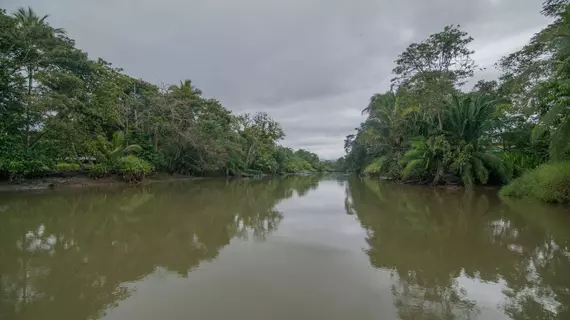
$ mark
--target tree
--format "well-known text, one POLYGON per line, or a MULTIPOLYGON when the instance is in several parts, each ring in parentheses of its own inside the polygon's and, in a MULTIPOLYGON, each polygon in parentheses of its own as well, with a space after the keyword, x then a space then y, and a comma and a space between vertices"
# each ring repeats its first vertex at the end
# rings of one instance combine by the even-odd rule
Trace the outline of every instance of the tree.
POLYGON ((16 28, 16 40, 23 45, 23 55, 20 59, 19 66, 25 72, 27 80, 26 99, 25 110, 24 114, 27 121, 26 127, 28 143, 30 145, 30 139, 29 132, 31 129, 31 113, 34 106, 34 99, 32 95, 33 86, 35 77, 38 72, 52 63, 50 59, 50 52, 61 44, 58 40, 65 35, 63 29, 56 29, 49 26, 46 22, 48 15, 40 17, 30 7, 26 9, 20 7, 14 15, 17 21, 16 28))
POLYGON ((478 143, 484 136, 487 131, 488 133, 491 118, 496 110, 498 102, 485 95, 467 95, 463 98, 454 94, 452 98, 451 103, 446 106, 445 113, 446 122, 444 128, 446 133, 455 139, 464 141, 468 143, 478 143))
POLYGON ((395 76, 392 80, 392 86, 397 87, 403 103, 408 106, 417 105, 426 110, 437 117, 440 131, 443 125, 442 102, 450 98, 453 93, 457 92, 457 88, 462 85, 467 78, 472 76, 477 66, 471 57, 474 52, 467 47, 474 38, 469 37, 466 32, 461 31, 459 26, 450 25, 445 27, 443 31, 429 36, 426 40, 420 43, 414 43, 407 47, 405 51, 395 60, 396 66, 392 71, 395 76))
POLYGON ((395 76, 391 81, 397 85, 405 85, 415 81, 421 81, 428 82, 433 81, 440 77, 448 78, 454 84, 461 84, 464 79, 473 76, 476 65, 470 56, 475 52, 468 48, 469 43, 474 39, 468 36, 466 32, 461 31, 459 26, 450 25, 445 27, 443 31, 429 36, 426 40, 420 43, 413 43, 401 54, 400 54, 395 62, 396 66, 392 71, 395 76))
POLYGON ((116 164, 119 158, 127 154, 132 153, 137 153, 141 151, 141 147, 136 144, 127 145, 125 140, 125 136, 122 130, 114 133, 111 141, 108 141, 99 135, 97 146, 100 157, 100 162, 105 162, 111 164, 116 164))
POLYGON ((277 172, 278 168, 278 164, 273 156, 277 149, 277 141, 281 140, 284 136, 283 130, 280 125, 265 113, 261 112, 254 115, 244 114, 238 118, 239 127, 238 131, 244 142, 245 146, 245 165, 247 167, 263 171, 277 172))
POLYGON ((428 181, 435 186, 443 179, 452 157, 450 143, 442 136, 432 137, 427 140, 421 136, 413 139, 411 147, 403 156, 402 161, 405 166, 402 172, 402 177, 405 181, 411 178, 417 178, 421 181, 428 181))
MULTIPOLYGON (((29 176, 56 169, 58 163, 73 159, 98 157, 104 162, 115 165, 121 155, 136 151, 141 158, 150 162, 154 168, 172 173, 195 174, 239 174, 245 171, 272 173, 283 172, 289 163, 289 170, 311 171, 323 169, 317 156, 312 153, 311 164, 302 163, 300 157, 283 158, 277 143, 285 136, 280 124, 265 113, 250 115, 236 115, 215 99, 203 97, 201 90, 190 80, 183 80, 177 85, 159 87, 140 79, 134 79, 102 59, 90 60, 87 54, 76 48, 73 40, 67 37, 64 31, 50 26, 47 15, 40 15, 30 8, 22 8, 12 15, 0 10, 0 177, 29 176)), ((143 162, 131 157, 132 164, 143 162)))
MULTIPOLYGON (((570 149, 570 50, 570 7, 566 7, 565 11, 559 13, 560 17, 557 21, 558 26, 555 31, 551 35, 551 43, 554 50, 554 54, 552 58, 556 67, 554 73, 550 79, 540 84, 538 90, 540 99, 538 104, 540 108, 542 115, 536 128, 533 134, 536 141, 546 133, 548 133, 550 157, 554 160, 562 160, 568 158, 568 153, 570 149)), ((561 2, 555 3, 551 2, 552 10, 558 9, 561 2)))

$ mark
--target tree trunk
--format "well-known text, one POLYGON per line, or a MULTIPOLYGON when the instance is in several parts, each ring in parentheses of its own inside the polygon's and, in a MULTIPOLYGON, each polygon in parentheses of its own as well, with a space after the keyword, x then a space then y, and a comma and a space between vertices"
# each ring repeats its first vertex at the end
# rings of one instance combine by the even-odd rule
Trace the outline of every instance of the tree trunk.
POLYGON ((33 71, 32 67, 28 67, 28 83, 27 102, 24 116, 26 121, 25 127, 26 137, 26 146, 29 147, 30 145, 30 112, 32 99, 31 98, 33 79, 33 71))

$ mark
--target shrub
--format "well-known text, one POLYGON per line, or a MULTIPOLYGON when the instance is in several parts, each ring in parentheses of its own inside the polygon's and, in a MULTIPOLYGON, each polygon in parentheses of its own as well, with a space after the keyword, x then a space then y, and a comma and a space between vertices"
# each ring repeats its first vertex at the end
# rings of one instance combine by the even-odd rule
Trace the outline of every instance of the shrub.
POLYGON ((87 172, 87 174, 90 178, 97 179, 101 178, 105 176, 109 173, 109 169, 107 165, 98 163, 100 164, 88 165, 86 166, 87 172))
POLYGON ((20 180, 24 178, 32 178, 37 177, 50 170, 42 161, 36 160, 12 160, 10 161, 5 161, 0 164, 0 171, 4 172, 8 176, 11 181, 15 181, 20 180))
POLYGON ((527 154, 520 152, 506 152, 502 154, 502 158, 507 168, 511 171, 513 176, 516 177, 521 176, 525 172, 536 168, 540 163, 540 158, 533 154, 527 154))
POLYGON ((166 170, 168 162, 164 154, 159 151, 150 141, 149 139, 134 140, 136 141, 140 141, 139 144, 142 149, 137 155, 138 157, 147 161, 157 170, 166 170))
POLYGON ((133 155, 130 155, 119 159, 118 170, 124 180, 133 183, 139 182, 143 180, 145 176, 146 176, 152 172, 152 166, 145 160, 137 157, 133 155))
POLYGON ((363 171, 364 174, 371 176, 379 176, 385 173, 386 157, 379 157, 373 161, 368 165, 367 165, 363 171))
POLYGON ((65 172, 76 171, 80 170, 80 165, 76 163, 58 163, 56 166, 56 170, 59 172, 65 172))
POLYGON ((105 162, 112 165, 116 164, 119 157, 129 153, 137 153, 141 151, 141 147, 135 144, 131 145, 127 145, 123 131, 118 131, 114 133, 111 142, 102 136, 98 136, 97 139, 93 143, 97 151, 97 157, 100 162, 105 162))
POLYGON ((570 162, 558 162, 560 163, 546 164, 542 165, 535 169, 527 172, 501 189, 500 194, 504 196, 523 197, 532 197, 546 202, 559 203, 566 203, 570 202, 570 162))

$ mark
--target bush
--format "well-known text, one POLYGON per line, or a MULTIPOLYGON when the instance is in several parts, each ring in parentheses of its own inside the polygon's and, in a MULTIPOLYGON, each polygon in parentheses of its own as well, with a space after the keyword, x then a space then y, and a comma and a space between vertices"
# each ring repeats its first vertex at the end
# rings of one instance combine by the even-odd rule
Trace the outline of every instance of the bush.
POLYGON ((104 177, 109 174, 109 169, 107 165, 103 164, 95 164, 93 165, 86 165, 87 173, 87 174, 90 178, 97 179, 104 177))
POLYGON ((32 178, 40 176, 49 170, 48 166, 45 165, 42 161, 36 160, 12 160, 10 161, 3 161, 0 165, 0 170, 4 174, 8 176, 11 181, 15 181, 20 180, 24 178, 32 178))
POLYGON ((133 183, 139 182, 143 180, 145 176, 146 176, 152 172, 152 166, 145 160, 137 157, 133 155, 128 156, 124 157, 119 160, 118 170, 124 180, 133 183))
POLYGON ((66 172, 77 171, 81 169, 79 164, 75 163, 58 163, 56 166, 57 173, 58 172, 66 172))
POLYGON ((514 177, 520 176, 525 172, 529 171, 536 168, 540 163, 540 159, 538 156, 531 154, 527 154, 520 152, 504 152, 501 157, 504 161, 505 165, 511 172, 514 177))
POLYGON ((559 203, 566 203, 570 202, 570 162, 561 162, 552 164, 544 164, 533 170, 525 173, 520 177, 514 180, 506 186, 501 189, 500 194, 504 196, 523 197, 532 197, 546 202, 559 203))
POLYGON ((385 173, 386 157, 379 157, 373 161, 368 165, 364 168, 363 173, 369 176, 380 176, 385 173))
POLYGON ((168 162, 164 154, 159 151, 150 141, 149 139, 141 139, 135 140, 143 148, 137 155, 138 157, 147 161, 151 164, 151 166, 157 170, 166 170, 167 168, 168 162))

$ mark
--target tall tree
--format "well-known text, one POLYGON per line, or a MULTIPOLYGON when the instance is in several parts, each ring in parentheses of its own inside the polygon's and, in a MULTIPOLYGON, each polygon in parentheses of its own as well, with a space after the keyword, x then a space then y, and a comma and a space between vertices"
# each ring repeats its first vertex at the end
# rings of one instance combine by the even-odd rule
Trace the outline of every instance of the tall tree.
POLYGON ((26 8, 20 8, 13 14, 17 21, 16 30, 17 41, 23 45, 23 50, 19 67, 25 72, 27 80, 26 101, 24 114, 27 121, 26 128, 28 146, 30 143, 30 137, 29 132, 32 126, 31 114, 34 103, 34 99, 32 93, 35 77, 38 72, 50 64, 50 55, 45 53, 53 49, 58 45, 57 38, 65 34, 63 29, 56 29, 51 27, 46 21, 49 15, 40 16, 35 13, 31 7, 26 8))
POLYGON ((407 47, 405 51, 395 60, 396 66, 392 71, 395 76, 392 80, 392 85, 398 88, 402 102, 407 105, 417 105, 433 114, 437 117, 440 131, 443 130, 443 116, 442 101, 449 100, 452 94, 456 92, 466 79, 472 76, 477 66, 470 56, 474 53, 468 46, 474 38, 468 36, 466 32, 460 30, 460 26, 445 26, 443 31, 431 35, 425 40, 419 43, 414 43, 407 47))

